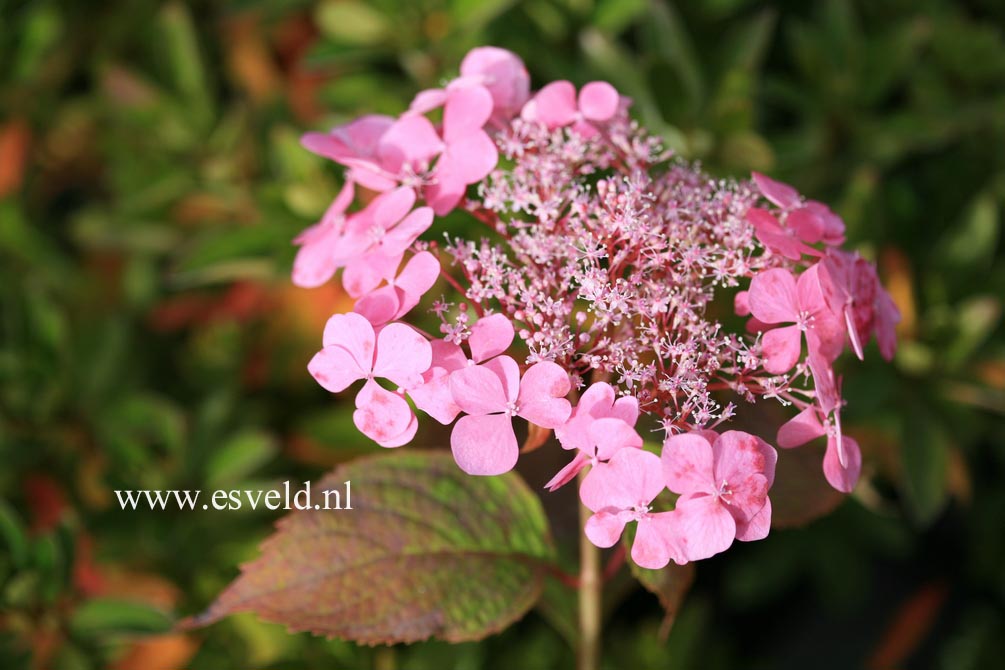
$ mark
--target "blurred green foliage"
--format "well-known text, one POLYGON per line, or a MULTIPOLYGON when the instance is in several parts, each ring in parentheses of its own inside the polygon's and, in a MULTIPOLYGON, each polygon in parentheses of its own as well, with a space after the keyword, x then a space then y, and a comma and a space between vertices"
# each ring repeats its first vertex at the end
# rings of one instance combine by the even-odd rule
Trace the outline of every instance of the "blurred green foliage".
POLYGON ((568 642, 537 613, 481 644, 426 643, 387 652, 299 635, 239 615, 198 633, 165 635, 175 617, 199 611, 230 581, 269 530, 275 514, 120 511, 113 489, 251 487, 318 478, 328 467, 374 449, 351 428, 351 407, 318 389, 303 371, 328 315, 347 304, 334 286, 307 292, 287 285, 292 236, 319 215, 337 189, 337 171, 298 147, 298 135, 369 111, 398 113, 416 91, 449 77, 468 48, 485 43, 508 47, 523 56, 535 81, 607 79, 634 99, 636 115, 678 152, 725 176, 767 170, 841 211, 853 242, 876 261, 905 316, 895 366, 882 365, 875 352, 845 367, 849 425, 866 450, 867 481, 833 516, 706 561, 666 643, 657 635, 662 616, 654 597, 639 590, 610 598, 606 667, 860 667, 987 668, 1005 656, 1005 488, 1005 340, 1001 323, 1005 268, 1001 241, 1005 188, 1005 5, 994 0, 783 1, 543 0, 278 0, 215 2, 0 0, 0 668, 156 668, 572 667, 568 642))

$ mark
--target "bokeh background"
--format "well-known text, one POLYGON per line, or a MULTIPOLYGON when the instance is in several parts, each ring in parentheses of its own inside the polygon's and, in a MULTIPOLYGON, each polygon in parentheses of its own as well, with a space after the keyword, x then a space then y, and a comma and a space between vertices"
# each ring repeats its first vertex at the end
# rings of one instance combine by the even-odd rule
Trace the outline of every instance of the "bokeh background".
POLYGON ((571 668, 572 651, 561 631, 537 610, 506 632, 478 644, 427 643, 386 651, 298 635, 242 615, 193 633, 170 633, 173 620, 205 608, 269 532, 278 513, 123 512, 114 501, 113 489, 258 487, 317 478, 334 465, 375 449, 351 427, 351 405, 320 390, 304 370, 328 315, 349 305, 335 284, 315 290, 293 288, 288 279, 294 234, 317 218, 339 186, 337 170, 298 147, 298 136, 370 111, 399 113, 417 91, 451 76, 467 49, 485 43, 510 48, 524 57, 534 81, 607 79, 635 100, 635 114, 674 149, 722 176, 764 170, 835 206, 848 223, 850 242, 875 261, 903 313, 901 348, 892 366, 875 356, 846 365, 847 424, 865 448, 866 480, 832 515, 705 562, 666 642, 658 634, 662 611, 652 595, 628 589, 609 600, 605 663, 608 668, 993 668, 1005 657, 1005 344, 1001 322, 1005 280, 1001 239, 1005 192, 1005 2, 916 0, 791 2, 620 0, 278 0, 215 2, 0 0, 0 667, 46 669, 571 668))

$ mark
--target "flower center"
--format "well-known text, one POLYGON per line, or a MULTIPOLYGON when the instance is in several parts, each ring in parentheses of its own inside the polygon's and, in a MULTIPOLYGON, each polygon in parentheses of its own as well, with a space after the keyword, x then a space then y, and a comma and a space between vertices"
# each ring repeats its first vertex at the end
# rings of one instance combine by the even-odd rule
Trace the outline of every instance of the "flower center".
POLYGON ((641 502, 632 507, 630 511, 634 521, 641 521, 651 510, 651 506, 641 502))
POLYGON ((724 504, 731 505, 731 500, 733 493, 727 480, 723 480, 718 489, 715 493, 717 498, 723 502, 724 504))
POLYGON ((510 402, 506 404, 506 408, 504 412, 506 416, 512 417, 517 415, 519 411, 519 406, 514 402, 510 402))
POLYGON ((798 313, 796 323, 800 330, 805 332, 811 325, 814 319, 811 312, 803 310, 798 313))

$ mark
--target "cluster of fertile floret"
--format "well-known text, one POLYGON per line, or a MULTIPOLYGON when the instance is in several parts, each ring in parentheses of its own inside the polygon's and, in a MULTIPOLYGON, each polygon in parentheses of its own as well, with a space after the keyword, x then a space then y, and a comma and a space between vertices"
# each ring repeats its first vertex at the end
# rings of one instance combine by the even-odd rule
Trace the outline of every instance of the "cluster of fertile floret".
POLYGON ((524 64, 509 51, 486 46, 468 53, 457 77, 442 88, 421 92, 400 117, 370 116, 304 138, 305 147, 344 166, 346 184, 320 222, 299 235, 293 282, 308 287, 328 282, 340 269, 343 287, 356 301, 352 313, 332 315, 309 371, 323 387, 336 394, 361 380, 354 417, 358 429, 384 447, 403 446, 415 436, 419 422, 412 406, 452 429, 451 448, 460 468, 473 475, 497 475, 513 468, 521 452, 513 425, 517 416, 554 435, 573 458, 547 485, 552 490, 581 475, 580 498, 594 513, 584 531, 597 546, 613 546, 629 521, 639 522, 631 556, 639 565, 652 568, 710 557, 739 540, 761 539, 769 532, 776 451, 759 437, 721 428, 736 412, 735 400, 775 399, 800 411, 776 434, 779 447, 792 447, 826 436, 823 472, 835 489, 851 491, 862 464, 857 444, 840 430, 841 385, 831 366, 848 343, 857 356, 874 333, 884 358, 893 356, 898 312, 868 261, 841 249, 845 224, 826 205, 802 198, 793 188, 756 173, 750 182, 716 180, 672 157, 627 114, 630 102, 605 82, 590 82, 577 91, 569 81, 553 82, 532 95, 524 64), (438 217, 459 208, 486 228, 481 240, 419 241, 438 217), (438 337, 402 321, 439 282, 452 294, 427 304, 441 323, 438 337), (636 426, 641 418, 664 432, 661 456, 646 448, 636 426), (726 308, 748 318, 745 332, 728 332, 714 316, 726 297, 726 308), (654 511, 654 499, 666 489, 678 495, 672 511, 654 511), (367 191, 366 205, 350 212, 359 186, 367 191))

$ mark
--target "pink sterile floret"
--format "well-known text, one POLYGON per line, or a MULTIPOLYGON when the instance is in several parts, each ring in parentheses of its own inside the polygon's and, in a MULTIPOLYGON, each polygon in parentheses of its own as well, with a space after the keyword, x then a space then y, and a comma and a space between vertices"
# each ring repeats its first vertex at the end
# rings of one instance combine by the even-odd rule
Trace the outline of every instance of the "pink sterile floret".
POLYGON ((664 443, 662 455, 663 472, 667 488, 681 495, 675 506, 677 539, 682 555, 689 561, 704 559, 726 550, 734 540, 748 541, 761 539, 767 535, 770 527, 771 508, 768 491, 773 483, 777 454, 771 446, 755 436, 739 431, 729 431, 717 436, 709 430, 671 436, 664 443))
POLYGON ((580 489, 580 498, 584 505, 594 513, 587 522, 584 531, 592 543, 600 547, 609 547, 618 542, 628 522, 636 521, 638 526, 630 554, 634 562, 643 568, 658 569, 666 566, 671 559, 681 564, 686 562, 676 545, 675 512, 652 512, 651 503, 665 487, 659 456, 640 449, 622 449, 613 455, 609 462, 597 464, 587 475, 580 489))
POLYGON ((518 458, 519 449, 512 423, 513 416, 519 416, 534 424, 546 428, 554 428, 565 422, 571 411, 570 402, 563 397, 571 391, 568 373, 552 362, 540 362, 528 368, 521 381, 519 366, 511 357, 502 355, 483 363, 462 368, 450 376, 450 387, 454 402, 467 414, 458 420, 451 434, 451 446, 454 457, 461 469, 470 474, 481 475, 494 475, 512 470, 518 458))
POLYGON ((425 293, 432 287, 440 273, 440 264, 434 255, 426 250, 413 256, 397 276, 390 275, 385 277, 386 284, 363 295, 358 299, 354 307, 354 311, 364 316, 375 327, 400 319, 417 305, 425 293))
POLYGON ((616 89, 607 82, 597 81, 586 84, 581 90, 577 98, 575 87, 570 81, 559 81, 546 85, 523 107, 522 118, 527 121, 538 122, 551 129, 572 125, 576 132, 589 138, 597 133, 596 125, 608 122, 615 116, 621 103, 621 99, 616 89))
POLYGON ((830 308, 842 317, 855 353, 859 358, 863 359, 863 345, 875 331, 882 357, 891 361, 896 350, 896 326, 900 319, 900 313, 889 294, 880 283, 874 267, 857 254, 831 249, 822 262, 820 276, 823 295, 830 308))
POLYGON ((776 374, 788 372, 800 358, 802 337, 805 332, 809 350, 821 353, 830 360, 836 357, 843 347, 843 334, 839 323, 825 301, 821 290, 818 271, 819 265, 815 265, 800 275, 797 282, 790 271, 780 268, 769 269, 759 273, 752 280, 747 300, 751 314, 759 321, 766 324, 792 323, 793 325, 768 330, 763 336, 762 348, 765 358, 764 369, 776 374))
POLYGON ((339 193, 324 214, 320 222, 304 230, 292 242, 301 246, 293 262, 292 280, 295 285, 305 288, 312 288, 322 285, 332 277, 338 268, 343 266, 348 258, 340 255, 340 250, 345 249, 343 242, 347 221, 346 212, 354 197, 353 181, 346 181, 339 193))
POLYGON ((401 323, 387 324, 376 335, 373 327, 361 314, 334 314, 326 325, 323 338, 323 348, 309 361, 308 370, 321 386, 333 393, 339 393, 357 380, 367 380, 357 397, 354 423, 360 431, 384 447, 402 446, 413 438, 417 429, 416 417, 402 395, 382 388, 375 380, 379 378, 387 379, 405 390, 421 383, 421 375, 431 364, 431 350, 429 342, 410 327, 401 323))
POLYGON ((778 446, 785 448, 797 447, 821 436, 827 435, 827 444, 823 464, 823 471, 828 482, 837 490, 848 493, 854 489, 861 472, 861 453, 858 443, 852 438, 839 431, 840 426, 827 419, 821 420, 821 410, 811 404, 779 429, 777 436, 778 446))

